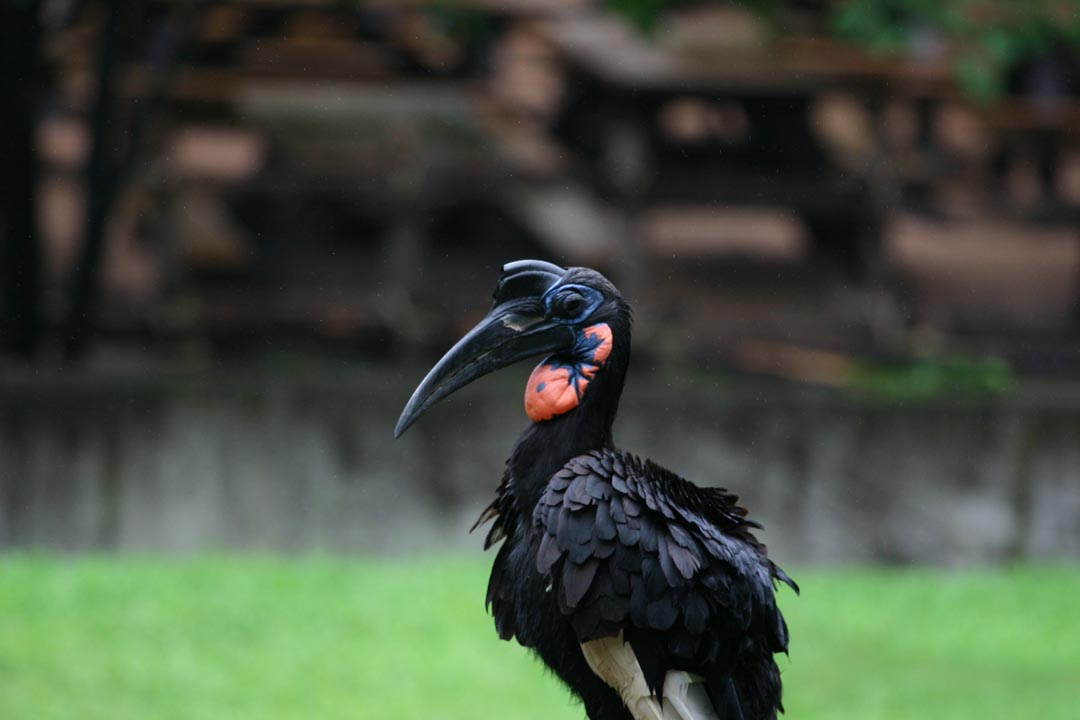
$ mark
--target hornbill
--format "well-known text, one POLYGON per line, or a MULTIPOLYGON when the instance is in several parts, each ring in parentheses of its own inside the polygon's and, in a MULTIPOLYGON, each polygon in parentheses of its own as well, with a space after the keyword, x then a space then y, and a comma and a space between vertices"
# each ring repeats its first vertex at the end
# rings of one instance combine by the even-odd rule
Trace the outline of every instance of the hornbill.
POLYGON ((530 648, 579 696, 591 720, 765 720, 781 710, 781 679, 773 654, 787 651, 789 633, 773 594, 780 581, 799 589, 768 557, 751 530, 760 527, 725 489, 699 487, 663 468, 614 448, 612 428, 628 367, 632 312, 615 287, 599 273, 586 267, 565 269, 546 262, 526 260, 504 265, 490 312, 437 363, 416 389, 399 419, 394 436, 400 436, 421 414, 444 397, 485 374, 531 356, 549 354, 531 374, 525 391, 525 408, 532 421, 515 444, 493 502, 481 515, 476 526, 493 521, 484 549, 500 541, 486 596, 499 636, 530 648))

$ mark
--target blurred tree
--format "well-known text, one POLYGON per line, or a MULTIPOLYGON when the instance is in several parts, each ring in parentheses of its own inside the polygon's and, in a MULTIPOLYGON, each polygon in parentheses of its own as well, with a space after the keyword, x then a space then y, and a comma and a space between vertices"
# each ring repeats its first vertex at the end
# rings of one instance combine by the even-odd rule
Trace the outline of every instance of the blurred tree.
POLYGON ((33 357, 40 333, 40 252, 38 241, 36 190, 37 178, 33 139, 37 108, 39 72, 38 49, 40 38, 39 6, 37 0, 6 0, 0 4, 0 96, 5 108, 0 114, 0 255, 0 277, 4 290, 0 331, 0 342, 6 350, 23 357, 33 357))

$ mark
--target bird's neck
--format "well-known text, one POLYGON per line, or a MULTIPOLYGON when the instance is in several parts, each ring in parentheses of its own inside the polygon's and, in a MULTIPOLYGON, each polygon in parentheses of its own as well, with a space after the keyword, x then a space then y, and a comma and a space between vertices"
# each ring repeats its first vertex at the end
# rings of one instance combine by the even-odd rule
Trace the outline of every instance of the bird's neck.
POLYGON ((628 327, 622 333, 616 332, 612 350, 604 364, 589 383, 576 407, 551 419, 532 422, 519 437, 509 461, 510 468, 514 482, 514 494, 520 513, 530 515, 550 477, 570 459, 590 450, 613 447, 612 429, 628 366, 630 337, 628 327))

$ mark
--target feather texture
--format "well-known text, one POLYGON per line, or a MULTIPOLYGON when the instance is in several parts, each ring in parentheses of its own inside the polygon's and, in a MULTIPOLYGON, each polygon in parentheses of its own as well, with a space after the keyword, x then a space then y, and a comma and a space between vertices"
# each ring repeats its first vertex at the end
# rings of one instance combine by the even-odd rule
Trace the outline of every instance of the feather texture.
POLYGON ((775 584, 791 580, 771 562, 751 531, 759 527, 725 490, 699 488, 653 464, 615 450, 612 430, 630 358, 631 311, 614 286, 598 272, 584 268, 561 269, 532 261, 508 265, 492 311, 498 315, 511 306, 514 314, 544 312, 543 322, 563 325, 567 342, 545 361, 559 367, 572 367, 598 359, 586 345, 589 329, 604 323, 609 331, 609 354, 575 396, 576 407, 552 418, 535 419, 517 439, 494 502, 482 513, 479 524, 492 523, 484 547, 500 544, 486 595, 500 637, 528 646, 582 701, 589 720, 634 720, 619 693, 589 667, 581 643, 592 638, 603 643, 621 633, 637 658, 648 689, 659 696, 671 669, 700 677, 714 709, 722 720, 774 720, 781 705, 781 682, 773 654, 787 649, 787 628, 774 600, 775 584), (563 285, 597 301, 581 317, 568 316, 545 292, 563 285))
MULTIPOLYGON (((667 670, 680 669, 727 678, 746 662, 770 664, 762 682, 776 684, 761 695, 779 697, 779 679, 771 654, 787 650, 787 628, 773 596, 777 582, 797 586, 766 557, 765 549, 750 532, 757 525, 747 520, 735 497, 721 489, 700 488, 654 464, 614 450, 592 450, 569 461, 546 486, 531 519, 541 538, 535 570, 551 581, 560 612, 568 617, 579 642, 613 636, 623 630, 644 664, 650 689, 659 694, 667 670)), ((730 679, 719 684, 727 691, 730 679)))

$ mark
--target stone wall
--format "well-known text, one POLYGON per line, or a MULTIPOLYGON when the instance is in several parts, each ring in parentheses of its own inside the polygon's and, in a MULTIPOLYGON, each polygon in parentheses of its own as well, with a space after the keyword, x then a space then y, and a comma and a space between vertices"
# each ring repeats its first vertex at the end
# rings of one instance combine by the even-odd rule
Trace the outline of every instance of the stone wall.
MULTIPOLYGON (((0 379, 0 547, 177 552, 215 550, 298 551, 321 550, 387 554, 477 549, 482 539, 466 532, 499 481, 504 458, 525 421, 519 397, 528 368, 505 372, 466 389, 429 413, 397 442, 391 428, 423 368, 364 367, 356 370, 235 372, 153 377, 25 376, 0 379)), ((766 528, 764 539, 781 562, 929 562, 946 564, 1080 557, 1080 397, 1030 390, 996 401, 907 405, 855 399, 844 394, 777 384, 635 371, 631 376, 615 435, 622 446, 661 462, 696 482, 734 488, 766 528)))

